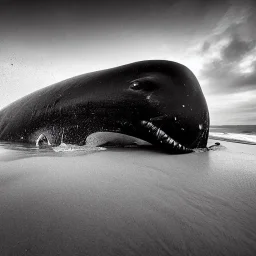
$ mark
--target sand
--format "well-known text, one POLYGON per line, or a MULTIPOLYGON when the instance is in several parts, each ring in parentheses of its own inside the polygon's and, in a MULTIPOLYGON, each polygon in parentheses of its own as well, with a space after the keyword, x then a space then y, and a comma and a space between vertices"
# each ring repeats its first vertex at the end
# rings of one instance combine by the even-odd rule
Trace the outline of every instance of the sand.
MULTIPOLYGON (((9 158, 5 155, 0 162, 0 255, 122 255, 256 255, 256 146, 226 142, 220 142, 225 147, 215 151, 182 155, 169 155, 149 149, 112 149, 91 154, 61 154, 55 157, 51 155, 9 158)), ((210 145, 215 141, 209 141, 210 145)))

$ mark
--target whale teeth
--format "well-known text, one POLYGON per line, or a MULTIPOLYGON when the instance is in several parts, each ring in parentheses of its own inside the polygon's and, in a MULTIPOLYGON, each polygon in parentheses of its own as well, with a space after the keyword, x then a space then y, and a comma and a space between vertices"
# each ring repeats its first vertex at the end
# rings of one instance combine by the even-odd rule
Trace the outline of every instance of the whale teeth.
POLYGON ((168 134, 167 136, 164 132, 162 138, 164 139, 168 139, 168 134))
POLYGON ((173 144, 174 143, 174 139, 173 141, 169 136, 167 139, 167 141, 169 144, 173 144))
POLYGON ((180 144, 172 138, 159 128, 154 125, 150 122, 146 121, 142 120, 144 121, 141 121, 142 126, 147 128, 147 131, 153 135, 157 140, 160 143, 165 145, 169 145, 173 150, 183 152, 189 152, 194 151, 180 144))
POLYGON ((159 127, 156 133, 156 136, 159 137, 160 137, 160 136, 162 133, 161 129, 159 127))

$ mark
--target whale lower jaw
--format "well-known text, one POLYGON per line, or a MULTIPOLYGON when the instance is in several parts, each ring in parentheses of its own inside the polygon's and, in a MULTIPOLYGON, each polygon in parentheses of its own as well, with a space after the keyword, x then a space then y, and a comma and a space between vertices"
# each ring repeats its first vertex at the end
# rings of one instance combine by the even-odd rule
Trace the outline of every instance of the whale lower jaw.
MULTIPOLYGON (((116 147, 121 146, 129 146, 133 145, 142 146, 146 145, 147 146, 152 144, 162 148, 165 152, 177 154, 193 152, 194 150, 186 147, 178 142, 172 138, 162 130, 156 126, 151 122, 143 120, 139 124, 140 129, 140 133, 143 132, 144 139, 140 138, 141 136, 136 137, 129 135, 118 132, 112 131, 101 131, 95 132, 89 135, 86 139, 85 144, 88 146, 98 147, 101 146, 112 146, 116 147)), ((51 144, 49 140, 49 135, 44 132, 38 134, 38 136, 35 142, 37 147, 45 147, 45 146, 49 147, 51 144)), ((62 137, 61 142, 67 143, 65 142, 62 137)))
POLYGON ((89 146, 97 147, 101 146, 106 147, 122 147, 134 145, 140 146, 141 145, 151 145, 150 143, 136 137, 135 137, 125 134, 118 132, 110 131, 112 132, 105 131, 103 132, 96 132, 89 135, 86 139, 86 145, 89 146))
POLYGON ((148 121, 143 120, 142 122, 141 120, 141 124, 145 129, 146 127, 145 131, 148 135, 159 143, 161 144, 161 146, 165 148, 168 152, 173 153, 186 153, 193 152, 193 149, 188 148, 181 144, 176 141, 168 135, 162 130, 150 122, 148 121))

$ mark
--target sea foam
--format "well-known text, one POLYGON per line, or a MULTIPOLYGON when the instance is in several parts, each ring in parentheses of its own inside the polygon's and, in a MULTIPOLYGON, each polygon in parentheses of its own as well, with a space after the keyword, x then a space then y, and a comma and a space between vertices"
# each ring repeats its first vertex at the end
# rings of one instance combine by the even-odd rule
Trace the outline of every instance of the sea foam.
POLYGON ((256 145, 256 135, 248 134, 237 133, 233 133, 215 132, 210 132, 209 134, 209 138, 214 139, 224 140, 227 141, 239 143, 249 144, 256 145))

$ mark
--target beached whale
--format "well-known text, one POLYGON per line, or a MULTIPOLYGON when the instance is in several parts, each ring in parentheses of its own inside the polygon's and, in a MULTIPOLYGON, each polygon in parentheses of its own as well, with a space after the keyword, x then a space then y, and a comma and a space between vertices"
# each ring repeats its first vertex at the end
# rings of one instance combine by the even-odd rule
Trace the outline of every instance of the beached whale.
POLYGON ((209 114, 206 101, 197 79, 191 71, 185 66, 175 62, 160 60, 150 60, 137 62, 113 68, 81 75, 59 82, 30 94, 14 102, 0 111, 0 140, 31 143, 39 145, 43 144, 58 145, 62 142, 81 145, 95 142, 97 146, 106 143, 106 138, 101 140, 105 132, 109 137, 111 132, 128 135, 141 139, 159 147, 171 153, 181 153, 190 152, 195 148, 205 148, 207 143, 209 130, 209 114))

